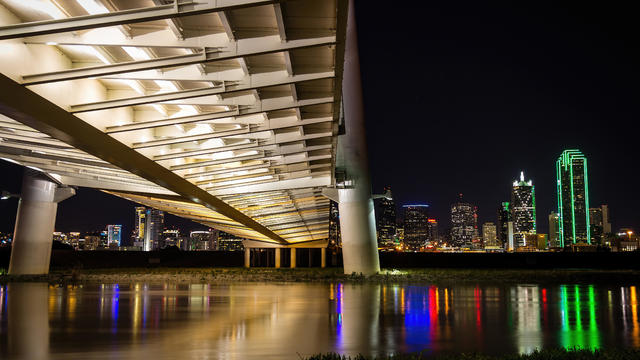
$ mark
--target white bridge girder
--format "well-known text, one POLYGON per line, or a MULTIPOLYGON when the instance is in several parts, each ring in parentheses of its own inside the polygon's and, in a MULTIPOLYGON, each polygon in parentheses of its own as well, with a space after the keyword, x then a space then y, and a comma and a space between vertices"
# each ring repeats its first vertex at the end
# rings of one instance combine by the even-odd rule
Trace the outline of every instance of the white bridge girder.
POLYGON ((109 0, 109 10, 98 0, 99 13, 83 14, 65 2, 50 3, 62 11, 44 14, 26 6, 0 8, 0 72, 68 112, 68 119, 90 125, 104 135, 104 149, 79 136, 60 136, 59 124, 24 121, 5 110, 0 120, 0 158, 41 170, 65 184, 98 188, 251 239, 283 244, 326 239, 328 235, 328 201, 321 196, 321 188, 334 185, 335 141, 340 100, 341 67, 339 29, 345 25, 338 15, 338 1, 298 0, 311 4, 307 13, 304 6, 288 7, 286 2, 259 0, 208 0, 168 4, 161 0, 149 0, 146 8, 126 10, 125 0, 109 0), (125 159, 106 155, 112 139, 132 151, 141 168, 156 169, 148 172, 135 170, 125 159))

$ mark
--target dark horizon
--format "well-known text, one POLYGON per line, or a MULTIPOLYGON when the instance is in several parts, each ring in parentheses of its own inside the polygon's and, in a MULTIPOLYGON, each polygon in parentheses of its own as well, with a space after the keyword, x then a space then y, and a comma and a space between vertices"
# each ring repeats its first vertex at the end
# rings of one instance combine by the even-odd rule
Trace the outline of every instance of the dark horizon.
MULTIPOLYGON (((555 161, 564 149, 577 148, 585 154, 589 162, 590 206, 609 204, 613 228, 636 227, 640 194, 634 185, 639 171, 628 161, 638 153, 628 126, 640 116, 637 106, 638 56, 631 8, 606 8, 584 4, 577 8, 568 5, 516 4, 452 4, 446 3, 420 4, 398 3, 391 7, 361 1, 356 4, 373 193, 382 193, 384 186, 391 186, 400 218, 402 204, 427 203, 443 231, 450 225, 449 208, 461 192, 466 200, 478 206, 479 224, 496 220, 496 211, 501 201, 509 201, 511 183, 523 171, 536 187, 537 220, 539 232, 547 232, 547 216, 555 207, 555 161)), ((60 203, 55 229, 65 231, 88 231, 107 224, 118 223, 124 226, 123 236, 129 236, 134 217, 134 203, 90 189, 80 189, 75 197, 60 203)), ((1 189, 18 193, 22 171, 18 166, 2 161, 1 189)), ((6 221, 0 224, 0 231, 13 232, 17 199, 0 202, 0 212, 6 221)), ((204 227, 189 221, 168 215, 165 223, 188 229, 204 227)))

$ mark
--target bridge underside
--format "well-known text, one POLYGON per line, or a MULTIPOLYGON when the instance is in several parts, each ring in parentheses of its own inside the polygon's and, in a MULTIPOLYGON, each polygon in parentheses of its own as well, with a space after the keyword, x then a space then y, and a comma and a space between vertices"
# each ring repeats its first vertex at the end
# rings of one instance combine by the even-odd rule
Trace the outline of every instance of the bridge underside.
POLYGON ((317 1, 205 0, 196 2, 157 0, 78 0, 70 1, 0 0, 0 92, 0 157, 43 173, 60 186, 91 187, 261 243, 291 246, 299 243, 324 241, 328 238, 329 200, 322 195, 323 188, 341 186, 344 179, 336 179, 338 131, 341 120, 342 88, 348 8, 348 0, 317 1))

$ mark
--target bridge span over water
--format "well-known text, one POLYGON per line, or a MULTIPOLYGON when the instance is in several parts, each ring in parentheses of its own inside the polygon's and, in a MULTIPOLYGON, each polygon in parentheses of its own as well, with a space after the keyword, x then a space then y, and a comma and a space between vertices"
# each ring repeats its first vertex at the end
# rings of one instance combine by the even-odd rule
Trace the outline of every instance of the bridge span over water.
POLYGON ((10 274, 47 273, 57 203, 74 194, 73 187, 91 187, 246 238, 247 247, 326 247, 329 227, 329 198, 339 202, 345 272, 373 273, 379 270, 367 159, 353 0, 303 0, 289 1, 243 0, 0 0, 0 158, 26 166, 12 249, 10 274))

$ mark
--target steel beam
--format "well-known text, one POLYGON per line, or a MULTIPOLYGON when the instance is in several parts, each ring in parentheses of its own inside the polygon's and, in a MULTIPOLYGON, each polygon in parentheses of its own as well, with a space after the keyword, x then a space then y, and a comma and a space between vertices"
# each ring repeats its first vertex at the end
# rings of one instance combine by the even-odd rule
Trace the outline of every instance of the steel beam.
POLYGON ((306 74, 289 77, 281 77, 274 79, 265 79, 260 77, 250 76, 246 82, 237 83, 229 82, 228 86, 226 82, 219 86, 170 92, 164 92, 150 95, 102 101, 97 102, 73 105, 70 106, 70 112, 75 113, 104 110, 109 109, 128 106, 133 106, 154 103, 193 98, 213 95, 228 94, 249 90, 281 85, 285 85, 314 80, 333 78, 334 72, 323 72, 325 73, 306 74))
POLYGON ((219 199, 157 163, 109 136, 37 94, 22 86, 0 73, 0 91, 3 95, 0 101, 0 113, 88 153, 174 192, 194 202, 207 207, 278 243, 287 243, 284 239, 267 228, 219 199))
POLYGON ((147 60, 132 61, 114 64, 88 67, 37 74, 23 75, 23 85, 32 85, 92 77, 96 77, 129 72, 197 64, 207 62, 212 62, 286 51, 295 49, 331 45, 335 44, 335 36, 328 37, 295 40, 284 43, 277 41, 257 38, 240 40, 232 43, 227 48, 210 50, 206 48, 201 52, 193 54, 180 55, 147 60))
POLYGON ((239 156, 226 159, 212 160, 201 161, 171 166, 170 169, 175 171, 189 169, 218 165, 230 162, 242 161, 243 160, 255 160, 277 156, 292 155, 306 153, 310 151, 331 149, 332 145, 328 144, 326 145, 320 145, 308 146, 301 149, 284 150, 279 148, 275 150, 260 150, 258 154, 243 156, 239 156))
POLYGON ((247 126, 237 130, 230 130, 206 134, 182 136, 166 139, 161 139, 144 142, 134 143, 132 147, 134 149, 138 149, 168 145, 183 143, 193 141, 198 141, 207 140, 224 137, 235 135, 243 135, 288 128, 291 128, 300 126, 333 121, 333 118, 328 117, 324 118, 306 119, 292 123, 272 126, 268 125, 251 128, 247 126))
POLYGON ((222 48, 228 46, 229 42, 225 35, 217 34, 210 34, 199 36, 190 37, 183 40, 177 39, 170 29, 161 30, 128 38, 110 33, 105 37, 105 29, 97 29, 95 30, 90 30, 85 33, 68 33, 30 37, 25 39, 25 44, 30 44, 80 46, 120 46, 158 48, 174 48, 201 49, 205 47, 216 48, 222 48))
POLYGON ((262 142, 256 141, 252 141, 248 143, 211 148, 183 151, 179 152, 153 156, 153 159, 157 161, 169 160, 188 157, 196 156, 209 155, 217 153, 236 150, 263 149, 272 146, 279 146, 287 144, 291 144, 308 140, 317 139, 325 137, 331 137, 333 133, 329 132, 330 133, 325 133, 306 135, 296 139, 280 141, 273 139, 266 140, 262 142))
POLYGON ((143 22, 209 13, 230 10, 237 8, 265 5, 274 3, 274 0, 202 0, 181 2, 176 0, 173 4, 111 12, 108 13, 32 22, 22 23, 0 27, 0 40, 19 38, 38 35, 66 32, 134 23, 143 22))
MULTIPOLYGON (((231 116, 227 113, 223 114, 219 113, 204 113, 196 115, 139 122, 117 126, 106 127, 106 133, 109 134, 146 129, 182 124, 196 123, 231 116)), ((328 98, 312 99, 296 101, 291 102, 289 99, 282 101, 263 100, 255 106, 239 112, 238 115, 241 116, 257 114, 267 112, 291 109, 299 107, 324 104, 333 103, 334 99, 330 97, 328 98)))

